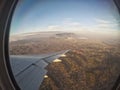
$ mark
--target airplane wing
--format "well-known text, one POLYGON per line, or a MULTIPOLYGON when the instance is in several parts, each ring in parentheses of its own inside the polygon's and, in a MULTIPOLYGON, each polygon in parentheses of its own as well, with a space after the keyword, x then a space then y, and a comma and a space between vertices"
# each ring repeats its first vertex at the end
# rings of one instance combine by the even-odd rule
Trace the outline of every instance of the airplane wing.
POLYGON ((47 54, 36 56, 26 56, 20 55, 22 56, 18 55, 11 55, 10 58, 11 63, 11 67, 13 71, 13 73, 17 82, 21 89, 22 90, 38 90, 44 78, 44 75, 46 75, 47 71, 45 68, 48 64, 53 62, 56 59, 60 57, 69 51, 70 50, 67 50, 58 52, 55 53, 47 54))

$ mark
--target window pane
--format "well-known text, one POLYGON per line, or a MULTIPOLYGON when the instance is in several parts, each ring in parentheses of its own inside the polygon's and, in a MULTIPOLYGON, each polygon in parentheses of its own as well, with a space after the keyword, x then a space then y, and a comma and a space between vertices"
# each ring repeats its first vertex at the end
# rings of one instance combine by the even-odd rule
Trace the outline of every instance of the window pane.
MULTIPOLYGON (((114 84, 117 78, 120 73, 120 67, 119 69, 120 61, 120 47, 119 32, 120 34, 119 25, 119 15, 117 9, 112 1, 104 0, 88 0, 70 1, 64 0, 66 1, 46 0, 39 1, 29 0, 21 0, 18 4, 14 14, 11 26, 10 39, 10 53, 11 57, 21 56, 25 58, 29 56, 34 56, 33 60, 38 59, 38 56, 44 57, 47 53, 51 55, 56 52, 64 50, 70 50, 66 54, 61 56, 61 57, 56 59, 50 64, 46 68, 47 72, 44 76, 39 88, 41 90, 51 89, 54 90, 96 90, 100 89, 101 90, 110 90, 114 84)), ((27 62, 23 60, 23 64, 19 66, 25 66, 27 62)), ((14 67, 13 70, 17 70, 14 67)), ((42 63, 44 62, 39 62, 42 63)))

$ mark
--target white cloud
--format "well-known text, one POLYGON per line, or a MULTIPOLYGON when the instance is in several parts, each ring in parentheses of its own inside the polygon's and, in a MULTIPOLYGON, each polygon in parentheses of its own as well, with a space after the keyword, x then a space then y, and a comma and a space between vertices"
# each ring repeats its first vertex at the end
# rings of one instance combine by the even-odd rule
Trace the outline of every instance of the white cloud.
POLYGON ((80 22, 75 21, 74 22, 72 18, 66 18, 63 22, 63 24, 69 26, 69 27, 72 26, 81 26, 80 23, 80 22))
POLYGON ((73 26, 80 26, 80 23, 78 22, 66 21, 63 22, 64 25, 73 26))
POLYGON ((112 22, 109 22, 109 21, 97 18, 95 18, 95 20, 97 23, 108 24, 112 22))
POLYGON ((55 25, 49 25, 48 27, 44 27, 44 30, 49 31, 60 31, 58 30, 63 31, 69 31, 82 30, 82 27, 79 22, 73 21, 72 18, 65 18, 64 20, 59 23, 61 24, 55 25))
POLYGON ((98 24, 97 27, 102 28, 110 28, 112 26, 109 24, 98 24))
POLYGON ((96 28, 97 27, 103 29, 116 29, 118 26, 118 22, 114 20, 110 21, 101 19, 96 19, 95 17, 95 20, 97 24, 96 28))
POLYGON ((114 28, 116 23, 114 21, 114 25, 113 22, 111 22, 107 20, 99 19, 95 19, 96 23, 94 26, 88 26, 90 25, 85 26, 87 25, 82 25, 81 23, 76 21, 71 18, 68 18, 64 19, 64 20, 60 22, 60 24, 53 25, 55 24, 51 25, 50 25, 46 27, 40 27, 42 28, 38 27, 37 27, 36 31, 66 31, 70 32, 68 31, 73 32, 73 31, 76 32, 83 32, 87 33, 91 32, 95 33, 93 32, 108 32, 106 33, 110 32, 114 32, 113 31, 117 29, 115 28, 114 28))
POLYGON ((48 30, 56 30, 60 28, 60 26, 58 25, 50 25, 49 27, 48 25, 48 30))

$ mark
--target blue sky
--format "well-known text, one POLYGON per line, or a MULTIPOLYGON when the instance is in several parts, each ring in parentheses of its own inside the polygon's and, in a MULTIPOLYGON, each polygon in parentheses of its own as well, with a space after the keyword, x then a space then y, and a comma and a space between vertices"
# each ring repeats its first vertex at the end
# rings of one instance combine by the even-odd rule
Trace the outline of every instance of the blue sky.
POLYGON ((110 31, 114 30, 114 31, 119 29, 118 26, 118 22, 117 20, 118 14, 114 5, 112 1, 110 0, 21 0, 18 4, 13 16, 11 27, 11 32, 12 34, 23 33, 33 32, 44 31, 57 31, 61 30, 66 31, 79 31, 83 30, 100 31, 110 31))

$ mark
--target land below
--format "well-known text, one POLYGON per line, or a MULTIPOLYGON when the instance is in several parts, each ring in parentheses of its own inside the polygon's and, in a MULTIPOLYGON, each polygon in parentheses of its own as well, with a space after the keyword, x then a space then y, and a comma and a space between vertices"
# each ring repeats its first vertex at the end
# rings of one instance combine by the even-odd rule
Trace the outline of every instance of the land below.
POLYGON ((81 34, 79 35, 75 33, 67 32, 39 32, 41 33, 36 32, 38 33, 24 34, 20 35, 12 36, 10 40, 10 54, 13 55, 38 55, 42 54, 55 52, 63 50, 67 50, 70 49, 70 50, 67 54, 66 52, 66 57, 60 57, 59 59, 63 60, 62 61, 61 63, 52 63, 47 66, 48 73, 47 71, 48 78, 45 78, 41 85, 40 86, 40 90, 111 90, 111 89, 120 73, 120 67, 119 69, 120 61, 120 43, 118 39, 107 38, 105 39, 89 37, 81 34))

